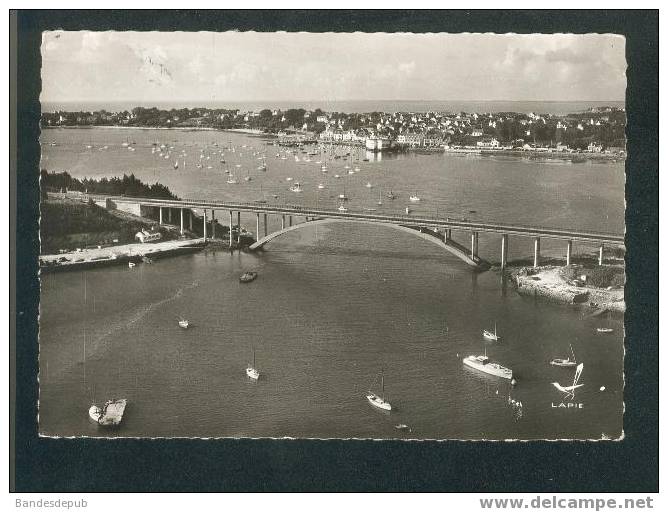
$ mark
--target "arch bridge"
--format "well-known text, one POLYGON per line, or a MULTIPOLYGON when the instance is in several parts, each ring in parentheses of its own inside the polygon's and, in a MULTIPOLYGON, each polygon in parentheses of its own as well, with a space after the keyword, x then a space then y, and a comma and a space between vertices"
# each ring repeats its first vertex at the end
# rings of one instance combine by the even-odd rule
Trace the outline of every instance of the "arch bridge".
POLYGON ((216 211, 227 211, 229 218, 230 245, 233 245, 232 231, 234 213, 240 227, 241 213, 250 213, 256 216, 256 242, 249 246, 251 250, 259 249, 277 237, 315 222, 320 223, 342 221, 386 225, 418 236, 437 245, 454 254, 475 269, 482 270, 487 268, 489 264, 478 256, 478 238, 480 233, 492 233, 500 235, 501 267, 507 266, 509 237, 528 237, 534 240, 533 266, 540 265, 540 239, 553 239, 565 241, 566 247, 566 266, 571 263, 572 245, 574 241, 599 247, 598 264, 603 264, 603 252, 605 247, 624 247, 624 234, 547 227, 451 219, 451 218, 405 215, 396 215, 354 210, 342 211, 294 205, 270 204, 263 202, 246 203, 192 199, 173 200, 120 196, 88 195, 84 197, 110 209, 118 209, 141 215, 149 209, 157 210, 160 223, 172 223, 172 211, 180 211, 180 229, 183 234, 186 215, 192 231, 194 209, 203 211, 203 237, 207 240, 207 227, 214 224, 216 211), (268 215, 281 216, 281 229, 269 234, 267 227, 268 215), (452 231, 467 233, 470 237, 470 246, 465 247, 454 241, 452 231), (308 222, 297 224, 293 223, 294 218, 303 218, 308 222), (163 218, 166 210, 168 219, 163 218), (261 231, 261 218, 264 222, 261 231))

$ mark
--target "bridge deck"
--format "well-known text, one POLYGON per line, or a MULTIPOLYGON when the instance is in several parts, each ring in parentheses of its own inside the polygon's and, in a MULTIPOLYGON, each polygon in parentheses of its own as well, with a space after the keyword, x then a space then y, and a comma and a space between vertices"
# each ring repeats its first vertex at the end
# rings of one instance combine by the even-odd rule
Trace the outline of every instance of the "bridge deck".
POLYGON ((587 230, 576 230, 524 225, 501 224, 489 222, 458 220, 447 217, 420 217, 408 215, 397 215, 350 211, 345 212, 292 205, 278 205, 262 203, 244 203, 187 199, 179 200, 172 200, 117 196, 89 195, 90 198, 101 200, 108 199, 114 202, 132 203, 157 207, 230 210, 272 214, 315 217, 320 218, 334 218, 393 224, 416 227, 428 226, 478 232, 487 232, 520 236, 539 237, 586 242, 619 246, 624 246, 624 234, 599 232, 587 230))

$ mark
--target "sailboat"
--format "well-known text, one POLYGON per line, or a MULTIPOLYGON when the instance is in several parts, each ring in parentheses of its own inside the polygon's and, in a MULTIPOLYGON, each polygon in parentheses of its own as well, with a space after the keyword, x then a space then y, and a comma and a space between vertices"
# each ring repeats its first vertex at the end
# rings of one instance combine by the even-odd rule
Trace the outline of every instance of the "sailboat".
POLYGON ((248 366, 246 369, 246 373, 248 377, 254 380, 258 380, 260 375, 259 371, 255 368, 256 364, 255 359, 255 351, 253 348, 253 364, 248 366))
POLYGON ((486 340, 493 341, 500 341, 501 337, 499 335, 498 337, 496 323, 495 321, 494 331, 493 333, 487 330, 483 330, 483 336, 486 340))
POLYGON ((369 390, 366 397, 370 404, 380 409, 390 411, 392 407, 389 401, 385 400, 384 393, 384 374, 381 370, 381 395, 376 394, 369 390))
POLYGON ((570 356, 565 359, 561 358, 555 358, 549 363, 554 366, 569 367, 576 366, 577 364, 576 358, 571 344, 570 346, 572 358, 571 360, 570 356))

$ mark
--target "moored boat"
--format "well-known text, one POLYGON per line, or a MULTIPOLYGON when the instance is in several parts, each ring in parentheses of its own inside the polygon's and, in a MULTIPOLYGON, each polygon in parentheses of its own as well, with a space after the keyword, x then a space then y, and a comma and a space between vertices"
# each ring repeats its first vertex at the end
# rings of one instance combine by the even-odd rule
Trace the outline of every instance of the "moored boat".
POLYGON ((597 334, 598 333, 605 334, 611 333, 615 330, 611 328, 604 328, 600 327, 596 329, 597 334))
POLYGON ((253 361, 252 365, 249 364, 246 369, 246 373, 249 378, 253 380, 258 380, 260 375, 259 371, 256 368, 255 355, 255 351, 253 348, 253 361))
POLYGON ((189 321, 186 319, 180 319, 178 323, 179 327, 186 329, 189 327, 189 321))
POLYGON ((239 279, 241 283, 247 283, 252 281, 256 279, 258 275, 256 272, 248 271, 241 275, 239 279))
POLYGON ((571 350, 572 360, 570 355, 566 358, 555 358, 549 363, 554 366, 567 367, 577 366, 577 361, 571 344, 570 348, 571 350))
POLYGON ((99 425, 104 426, 116 426, 121 423, 127 403, 127 399, 113 399, 107 401, 101 408, 93 404, 89 409, 89 417, 99 425))
POLYGON ((494 328, 494 332, 489 331, 487 330, 483 330, 483 336, 486 340, 493 341, 500 341, 501 337, 497 334, 496 322, 494 328))
POLYGON ((370 391, 365 395, 369 403, 375 407, 384 410, 390 411, 392 408, 390 402, 385 399, 384 394, 384 375, 381 371, 381 393, 380 395, 370 391))
POLYGON ((482 372, 499 377, 508 379, 512 379, 513 375, 512 370, 490 360, 485 353, 485 355, 470 355, 463 359, 463 363, 467 366, 482 372))

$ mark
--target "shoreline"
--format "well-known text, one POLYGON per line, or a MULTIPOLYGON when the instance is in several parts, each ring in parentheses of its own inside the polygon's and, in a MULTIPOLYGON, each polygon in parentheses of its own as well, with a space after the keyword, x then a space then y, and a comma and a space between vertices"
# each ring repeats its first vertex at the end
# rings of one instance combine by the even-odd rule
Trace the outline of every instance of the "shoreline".
POLYGON ((602 288, 580 284, 568 283, 561 275, 562 266, 547 265, 535 268, 528 266, 509 267, 501 272, 510 279, 519 295, 526 296, 540 297, 551 302, 570 305, 576 305, 593 309, 600 313, 608 311, 624 314, 626 309, 623 287, 612 287, 602 288))

